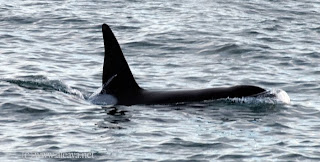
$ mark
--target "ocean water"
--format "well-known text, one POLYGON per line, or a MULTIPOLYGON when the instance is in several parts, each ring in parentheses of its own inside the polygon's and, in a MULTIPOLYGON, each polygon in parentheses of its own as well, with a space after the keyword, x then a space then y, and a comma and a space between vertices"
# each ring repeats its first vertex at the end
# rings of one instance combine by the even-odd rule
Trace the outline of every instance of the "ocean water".
POLYGON ((90 157, 76 160, 89 161, 279 161, 320 161, 320 65, 320 2, 316 0, 288 0, 284 1, 266 0, 198 0, 171 1, 165 0, 154 1, 136 0, 112 1, 80 1, 0 0, 0 161, 70 161, 69 157, 44 157, 44 153, 91 153, 90 157), (92 104, 86 99, 101 86, 102 70, 104 53, 101 26, 104 22, 109 24, 121 45, 125 56, 138 83, 146 89, 192 89, 245 84, 256 85, 269 90, 283 90, 290 96, 291 102, 287 104, 267 99, 252 101, 245 99, 235 99, 166 105, 104 106, 92 104))

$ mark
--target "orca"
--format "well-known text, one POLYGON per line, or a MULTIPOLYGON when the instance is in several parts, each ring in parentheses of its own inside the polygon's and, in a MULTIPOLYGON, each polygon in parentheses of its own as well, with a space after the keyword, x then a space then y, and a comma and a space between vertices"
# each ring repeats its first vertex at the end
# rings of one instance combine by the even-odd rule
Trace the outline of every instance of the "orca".
POLYGON ((125 58, 118 42, 115 36, 110 28, 107 24, 103 24, 102 28, 104 43, 104 47, 105 51, 104 60, 102 80, 102 88, 98 95, 110 95, 116 99, 115 105, 125 105, 127 106, 140 104, 147 105, 170 104, 190 102, 199 102, 207 100, 213 100, 225 98, 229 98, 256 97, 260 94, 266 92, 266 90, 262 88, 256 86, 246 85, 241 85, 229 87, 212 88, 204 89, 187 90, 165 91, 152 91, 141 88, 137 83, 134 78, 132 74, 128 64, 125 58))

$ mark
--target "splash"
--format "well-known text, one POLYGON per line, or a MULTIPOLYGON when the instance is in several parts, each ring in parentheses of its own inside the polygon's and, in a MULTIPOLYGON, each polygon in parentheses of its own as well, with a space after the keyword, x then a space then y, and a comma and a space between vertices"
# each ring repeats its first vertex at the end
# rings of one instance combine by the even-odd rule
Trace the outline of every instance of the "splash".
POLYGON ((288 94, 283 90, 279 89, 275 90, 271 90, 271 93, 275 94, 275 95, 278 101, 279 99, 279 101, 284 103, 286 104, 290 104, 290 98, 288 94))
POLYGON ((238 103, 242 103, 257 104, 290 104, 290 98, 289 96, 284 90, 280 89, 272 89, 259 94, 257 96, 253 97, 232 98, 228 98, 227 100, 238 103))

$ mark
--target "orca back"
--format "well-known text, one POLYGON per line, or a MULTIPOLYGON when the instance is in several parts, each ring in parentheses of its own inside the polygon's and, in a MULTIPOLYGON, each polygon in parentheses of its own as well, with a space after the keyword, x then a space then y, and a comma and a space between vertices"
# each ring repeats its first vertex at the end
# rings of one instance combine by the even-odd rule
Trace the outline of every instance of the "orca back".
POLYGON ((166 91, 150 91, 140 88, 136 82, 126 61, 119 44, 112 31, 108 25, 104 24, 103 23, 102 28, 104 42, 105 52, 102 81, 103 87, 100 94, 105 94, 112 95, 112 97, 115 97, 117 105, 124 105, 147 104, 165 104, 181 102, 191 102, 224 98, 233 97, 239 97, 254 96, 259 94, 265 91, 265 90, 259 87, 253 86, 246 86, 246 85, 223 88, 215 88, 192 90, 166 91))

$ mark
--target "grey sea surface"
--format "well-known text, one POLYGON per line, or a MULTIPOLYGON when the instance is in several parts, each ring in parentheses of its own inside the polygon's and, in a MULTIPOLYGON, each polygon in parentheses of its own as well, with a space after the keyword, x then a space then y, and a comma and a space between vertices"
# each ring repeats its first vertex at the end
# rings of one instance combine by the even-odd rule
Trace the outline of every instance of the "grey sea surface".
POLYGON ((107 1, 80 1, 0 0, 0 161, 64 161, 75 160, 65 156, 48 157, 43 154, 89 153, 93 155, 77 160, 84 161, 276 161, 320 161, 320 65, 320 0, 288 0, 284 1, 266 0, 198 0, 170 1, 166 0, 152 1, 139 0, 107 1), (87 98, 101 86, 104 51, 101 27, 106 22, 113 29, 135 78, 141 87, 148 89, 164 90, 205 88, 245 84, 259 86, 269 90, 281 89, 288 93, 291 100, 290 104, 271 101, 247 101, 224 100, 166 105, 104 106, 92 104, 87 98))

